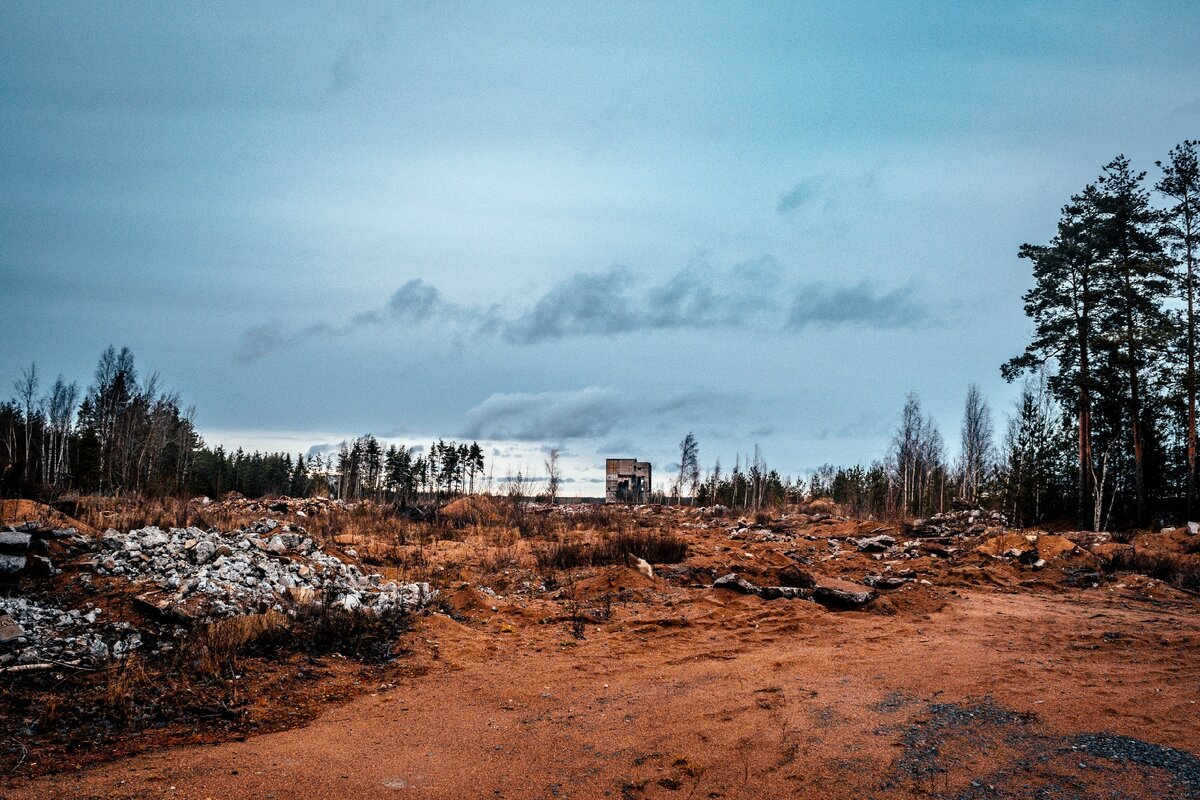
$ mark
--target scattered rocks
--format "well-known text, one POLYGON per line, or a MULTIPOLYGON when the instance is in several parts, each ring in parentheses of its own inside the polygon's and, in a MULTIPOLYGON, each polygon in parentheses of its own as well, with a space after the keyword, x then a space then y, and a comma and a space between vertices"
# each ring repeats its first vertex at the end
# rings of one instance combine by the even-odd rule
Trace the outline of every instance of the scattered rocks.
POLYGON ((936 514, 924 520, 915 520, 906 528, 914 536, 968 536, 982 534, 991 526, 1005 527, 1008 520, 999 512, 988 512, 979 508, 973 508, 936 514))
POLYGON ((64 609, 42 604, 20 597, 0 598, 0 663, 14 663, 21 665, 50 662, 102 661, 112 656, 121 657, 143 647, 142 635, 127 622, 105 622, 98 608, 64 609))

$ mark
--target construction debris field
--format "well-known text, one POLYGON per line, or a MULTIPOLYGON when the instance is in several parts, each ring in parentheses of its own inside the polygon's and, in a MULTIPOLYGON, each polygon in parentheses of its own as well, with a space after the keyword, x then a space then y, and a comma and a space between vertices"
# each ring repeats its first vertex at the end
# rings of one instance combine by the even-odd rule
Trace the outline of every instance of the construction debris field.
POLYGON ((1200 616, 1194 591, 1200 536, 1186 528, 1119 537, 1085 532, 1012 530, 995 516, 974 509, 907 524, 852 519, 828 503, 750 514, 718 508, 543 506, 472 496, 423 516, 328 501, 224 501, 138 516, 131 510, 77 508, 74 520, 33 504, 6 506, 3 521, 42 536, 40 574, 19 573, 0 592, 0 607, 22 634, 0 644, 2 797, 112 798, 412 797, 611 798, 701 797, 1200 798, 1200 616), (389 615, 389 626, 363 623, 359 636, 333 635, 323 615, 389 615), (200 670, 219 650, 214 629, 235 639, 229 659, 200 670), (55 618, 17 613, 21 603, 61 611, 55 618))

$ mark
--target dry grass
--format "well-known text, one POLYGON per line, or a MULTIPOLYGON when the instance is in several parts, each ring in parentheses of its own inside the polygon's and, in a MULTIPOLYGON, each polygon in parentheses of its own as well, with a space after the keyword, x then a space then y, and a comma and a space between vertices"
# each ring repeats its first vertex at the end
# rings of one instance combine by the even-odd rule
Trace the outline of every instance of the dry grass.
POLYGON ((577 540, 561 540, 536 548, 534 552, 538 566, 544 570, 559 570, 624 563, 628 555, 640 557, 652 564, 675 563, 683 561, 687 555, 687 541, 675 534, 658 531, 639 531, 608 534, 597 541, 577 540))
POLYGON ((216 621, 196 631, 186 640, 180 650, 185 666, 192 675, 208 680, 233 679, 238 673, 239 660, 250 655, 264 655, 290 643, 291 633, 288 618, 276 611, 263 614, 252 614, 216 621))

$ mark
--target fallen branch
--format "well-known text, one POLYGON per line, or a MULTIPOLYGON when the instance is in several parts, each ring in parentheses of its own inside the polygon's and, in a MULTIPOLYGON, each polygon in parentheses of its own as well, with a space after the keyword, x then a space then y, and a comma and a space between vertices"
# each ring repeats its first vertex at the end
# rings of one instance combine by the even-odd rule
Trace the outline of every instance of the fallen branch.
POLYGON ((0 673, 7 674, 41 671, 58 668, 68 668, 88 671, 92 668, 86 667, 80 667, 81 660, 76 660, 69 662, 47 662, 18 665, 8 667, 0 669, 0 673))

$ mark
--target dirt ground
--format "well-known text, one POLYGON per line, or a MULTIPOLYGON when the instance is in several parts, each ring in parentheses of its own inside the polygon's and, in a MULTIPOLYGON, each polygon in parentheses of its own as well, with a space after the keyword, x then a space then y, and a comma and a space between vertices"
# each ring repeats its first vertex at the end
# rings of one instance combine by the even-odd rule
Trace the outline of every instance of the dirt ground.
MULTIPOLYGON (((875 523, 774 526, 782 535, 736 532, 670 517, 662 525, 686 532, 692 547, 683 565, 660 565, 653 579, 618 565, 580 570, 558 591, 522 591, 527 577, 518 557, 493 577, 497 595, 450 580, 442 610, 417 618, 399 668, 380 672, 381 682, 298 727, 210 745, 171 747, 31 778, 12 778, 0 791, 4 798, 468 798, 746 798, 775 797, 852 798, 1200 798, 1200 616, 1196 597, 1139 575, 1117 573, 1096 584, 1073 588, 1064 581, 1097 558, 1085 549, 1046 538, 1063 563, 1035 569, 978 552, 979 541, 965 541, 948 557, 918 556, 894 563, 829 543, 828 539, 875 532, 875 523), (921 576, 856 611, 832 611, 806 599, 768 599, 711 588, 700 577, 732 567, 763 586, 774 570, 800 559, 805 568, 850 579, 889 568, 921 576), (589 620, 576 638, 568 621, 581 616, 589 620)), ((445 543, 446 552, 460 553, 460 542, 445 543)))

